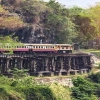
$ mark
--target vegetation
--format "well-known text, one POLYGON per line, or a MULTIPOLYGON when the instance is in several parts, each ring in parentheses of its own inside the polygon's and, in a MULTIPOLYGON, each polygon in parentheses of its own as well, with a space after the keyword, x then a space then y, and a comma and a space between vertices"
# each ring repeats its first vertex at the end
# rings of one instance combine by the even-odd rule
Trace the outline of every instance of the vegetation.
MULTIPOLYGON (((0 46, 5 46, 7 42, 8 43, 12 43, 8 46, 14 45, 13 46, 18 42, 19 35, 21 40, 23 37, 22 32, 24 31, 26 39, 29 34, 29 33, 33 33, 34 37, 36 35, 38 31, 45 36, 46 40, 47 40, 51 38, 52 43, 77 43, 81 44, 85 42, 91 41, 98 37, 100 37, 100 12, 100 2, 95 5, 87 9, 80 8, 75 6, 71 8, 67 8, 54 0, 50 0, 49 2, 45 2, 40 0, 0 0, 0 43, 4 44, 0 46), (16 36, 18 36, 18 38, 13 38, 12 33, 16 36), (40 29, 36 28, 40 26, 40 29), (28 30, 28 34, 26 34, 27 32, 26 31, 28 30), (32 29, 29 28, 31 27, 32 29), (29 31, 32 30, 31 32, 29 31)), ((0 76, 0 100, 99 100, 100 98, 100 73, 92 74, 87 77, 78 77, 74 79, 73 80, 74 87, 72 87, 70 92, 70 89, 62 86, 57 83, 51 84, 46 85, 38 83, 31 77, 27 75, 26 74, 27 71, 17 70, 19 69, 15 69, 11 72, 15 75, 14 76, 13 78, 9 78, 2 76, 0 76)), ((96 51, 92 49, 93 50, 87 50, 87 52, 91 52, 95 54, 100 57, 100 51, 96 51)))
MULTIPOLYGON (((32 26, 32 27, 39 24, 42 29, 43 33, 47 39, 48 40, 49 38, 54 39, 53 42, 54 43, 71 43, 75 42, 76 43, 80 43, 92 40, 100 36, 99 32, 100 28, 99 22, 100 18, 99 18, 100 4, 98 3, 94 6, 89 7, 91 8, 85 9, 75 6, 71 8, 67 8, 54 0, 50 0, 49 2, 45 2, 40 0, 17 0, 19 1, 15 0, 11 1, 12 0, 1 0, 0 11, 0 31, 1 29, 13 30, 14 34, 15 33, 21 28, 32 26)), ((8 32, 10 34, 11 34, 9 30, 8 32)), ((0 33, 3 35, 4 35, 4 33, 0 33)), ((36 30, 35 28, 34 31, 36 30)))
POLYGON ((0 99, 3 100, 9 100, 7 99, 14 100, 46 100, 99 100, 100 96, 100 72, 93 74, 94 73, 87 75, 89 76, 79 76, 76 78, 75 76, 73 79, 73 85, 75 86, 70 89, 70 88, 63 86, 57 83, 47 84, 43 85, 45 84, 39 83, 39 82, 35 80, 35 78, 30 76, 26 76, 26 73, 21 70, 16 69, 12 71, 15 73, 13 78, 8 78, 4 76, 0 76, 0 99), (21 74, 17 74, 17 72, 21 71, 20 72, 20 73, 21 74), (19 77, 16 77, 16 74, 18 75, 17 76, 19 77))
POLYGON ((14 77, 13 78, 9 78, 2 76, 0 76, 0 99, 3 100, 9 100, 7 99, 12 100, 67 100, 65 99, 70 100, 70 93, 68 88, 66 87, 64 87, 56 83, 50 84, 45 85, 37 82, 34 78, 29 76, 25 77, 26 76, 24 72, 21 72, 23 71, 17 69, 16 72, 16 73, 15 73, 15 70, 13 71, 15 74, 14 74, 14 77), (19 73, 18 75, 17 72, 18 72, 20 71, 20 75, 19 73), (59 92, 58 90, 59 88, 59 92), (19 77, 16 77, 17 76, 19 77))
POLYGON ((99 100, 100 96, 99 94, 100 90, 100 72, 94 74, 93 73, 87 77, 83 78, 84 77, 78 77, 75 79, 73 79, 74 88, 73 86, 72 89, 72 100, 99 100))

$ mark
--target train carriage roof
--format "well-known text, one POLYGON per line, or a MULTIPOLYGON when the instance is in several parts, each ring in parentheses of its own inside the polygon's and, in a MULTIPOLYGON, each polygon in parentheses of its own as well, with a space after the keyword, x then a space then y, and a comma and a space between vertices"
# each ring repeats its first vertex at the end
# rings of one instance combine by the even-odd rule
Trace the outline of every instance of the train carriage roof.
POLYGON ((59 46, 73 46, 70 44, 56 44, 57 46, 61 45, 59 46))
POLYGON ((60 46, 58 45, 63 46, 73 46, 70 44, 30 44, 26 43, 23 45, 30 46, 28 45, 33 46, 60 46))
POLYGON ((33 46, 51 46, 56 44, 27 44, 25 43, 26 46, 30 46, 28 45, 33 46))

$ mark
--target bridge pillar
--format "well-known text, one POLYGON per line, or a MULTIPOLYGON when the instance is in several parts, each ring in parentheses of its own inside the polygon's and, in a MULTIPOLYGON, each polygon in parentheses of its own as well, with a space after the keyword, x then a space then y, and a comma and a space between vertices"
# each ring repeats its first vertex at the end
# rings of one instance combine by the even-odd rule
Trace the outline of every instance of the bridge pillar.
POLYGON ((31 58, 30 61, 30 72, 37 72, 36 65, 36 59, 35 58, 31 58))
POLYGON ((7 58, 6 61, 5 72, 9 73, 9 69, 10 65, 9 67, 10 63, 10 58, 7 58))
POLYGON ((53 77, 55 70, 55 60, 53 56, 51 59, 52 73, 51 73, 53 77))
POLYGON ((8 72, 8 66, 6 66, 7 64, 7 59, 6 58, 2 58, 1 61, 1 65, 0 63, 1 67, 1 73, 3 74, 8 72))
POLYGON ((45 71, 49 71, 48 62, 49 62, 49 58, 47 56, 45 59, 45 71))
POLYGON ((63 75, 62 74, 63 71, 64 73, 64 71, 63 67, 64 69, 63 62, 63 57, 60 57, 60 67, 59 76, 63 75))
POLYGON ((70 74, 71 68, 71 58, 73 58, 69 56, 68 59, 68 74, 70 74))
POLYGON ((21 70, 22 68, 23 70, 23 58, 17 58, 17 68, 21 70))

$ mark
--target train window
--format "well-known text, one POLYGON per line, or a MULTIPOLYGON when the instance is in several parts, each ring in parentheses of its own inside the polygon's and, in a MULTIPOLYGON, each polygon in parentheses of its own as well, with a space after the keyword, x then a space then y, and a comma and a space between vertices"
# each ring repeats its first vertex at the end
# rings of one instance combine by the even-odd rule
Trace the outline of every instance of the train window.
POLYGON ((61 48, 64 49, 64 47, 61 48))
POLYGON ((43 48, 43 46, 40 47, 43 48))
POLYGON ((65 48, 68 49, 68 46, 65 48))
POLYGON ((12 48, 9 46, 7 46, 7 48, 12 48))
POLYGON ((24 48, 24 46, 21 47, 24 48))

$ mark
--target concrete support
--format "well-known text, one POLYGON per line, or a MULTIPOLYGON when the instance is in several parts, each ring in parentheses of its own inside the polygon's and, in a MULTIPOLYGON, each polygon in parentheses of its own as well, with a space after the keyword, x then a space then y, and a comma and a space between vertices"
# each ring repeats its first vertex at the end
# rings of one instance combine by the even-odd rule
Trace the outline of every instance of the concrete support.
POLYGON ((34 72, 34 61, 31 57, 30 62, 30 67, 29 65, 30 69, 30 72, 34 72))
POLYGON ((86 57, 81 57, 83 58, 83 62, 84 68, 85 68, 87 64, 86 59, 86 57))
POLYGON ((34 57, 33 62, 34 72, 37 72, 36 67, 36 59, 34 57))
POLYGON ((71 68, 71 58, 73 57, 68 57, 68 74, 70 74, 71 68))
POLYGON ((10 58, 7 58, 6 61, 5 72, 9 73, 9 70, 10 58))
POLYGON ((75 57, 72 57, 71 60, 71 68, 72 70, 76 70, 76 66, 75 59, 76 61, 75 57))
POLYGON ((45 71, 49 71, 48 64, 49 58, 47 56, 45 59, 45 71))
POLYGON ((61 67, 60 71, 63 70, 63 57, 60 57, 60 69, 61 67))
POLYGON ((53 77, 55 70, 55 61, 54 57, 50 58, 52 59, 52 65, 51 63, 52 69, 53 69, 51 74, 52 74, 53 77))
POLYGON ((19 58, 19 60, 17 57, 17 67, 19 70, 23 69, 23 58, 19 58))
POLYGON ((79 70, 80 69, 79 66, 79 61, 77 56, 76 59, 76 69, 79 70))

